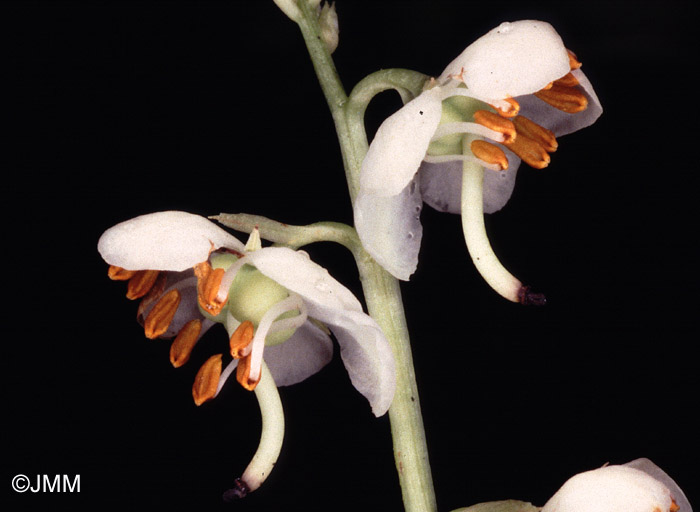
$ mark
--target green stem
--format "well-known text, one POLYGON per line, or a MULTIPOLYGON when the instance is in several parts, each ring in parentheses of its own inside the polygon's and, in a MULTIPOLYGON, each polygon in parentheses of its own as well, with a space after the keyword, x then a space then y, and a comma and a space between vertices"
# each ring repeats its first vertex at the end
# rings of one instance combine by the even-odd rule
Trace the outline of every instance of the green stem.
MULTIPOLYGON (((396 466, 402 491, 404 507, 407 512, 432 512, 437 509, 413 364, 410 343, 400 291, 399 282, 373 261, 362 248, 354 252, 369 312, 381 327, 392 347, 396 361, 396 378, 397 390, 389 412, 396 466)), ((367 150, 367 144, 362 117, 355 114, 348 115, 345 109, 348 99, 329 53, 322 41, 315 11, 303 0, 298 0, 298 5, 302 14, 301 19, 297 20, 322 89, 332 114, 340 145, 351 200, 354 201, 359 189, 359 177, 361 162, 367 150)), ((355 106, 350 112, 364 111, 362 106, 355 106)), ((365 105, 369 102, 370 96, 363 100, 365 105)), ((380 88, 369 95, 379 92, 380 88)))

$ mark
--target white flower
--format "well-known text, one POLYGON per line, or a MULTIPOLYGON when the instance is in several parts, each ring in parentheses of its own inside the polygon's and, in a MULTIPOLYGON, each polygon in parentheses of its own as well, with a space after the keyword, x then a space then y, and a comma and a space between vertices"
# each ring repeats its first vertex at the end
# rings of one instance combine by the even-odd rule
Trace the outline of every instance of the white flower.
POLYGON ((544 512, 693 512, 690 504, 682 491, 670 477, 648 459, 638 459, 624 465, 611 465, 578 474, 568 480, 550 499, 541 510, 544 512))
POLYGON ((139 313, 149 338, 176 336, 171 352, 171 360, 176 367, 184 363, 205 329, 217 322, 225 323, 231 334, 232 363, 222 372, 222 354, 212 356, 198 373, 192 392, 198 404, 215 396, 237 364, 237 378, 246 389, 253 389, 260 379, 263 356, 277 385, 290 385, 305 379, 320 370, 332 357, 332 344, 324 325, 328 326, 338 341, 342 357, 353 384, 369 401, 375 415, 380 416, 388 410, 393 397, 395 385, 394 361, 390 346, 376 322, 364 312, 357 298, 304 253, 286 248, 245 246, 237 239, 205 218, 184 212, 170 211, 141 216, 119 224, 107 230, 98 241, 98 251, 110 266, 110 276, 115 279, 129 279, 129 298, 143 298, 139 313))
MULTIPOLYGON (((474 254, 483 248, 485 235, 476 218, 501 209, 511 196, 520 159, 537 168, 544 168, 550 161, 549 153, 557 149, 556 136, 567 134, 593 123, 603 111, 590 83, 580 69, 580 64, 565 47, 556 31, 545 22, 525 20, 500 25, 473 43, 447 67, 440 77, 429 84, 426 90, 384 121, 376 133, 361 167, 360 188, 355 204, 355 223, 362 243, 379 264, 399 279, 407 280, 416 269, 422 233, 420 214, 423 201, 440 211, 464 214, 471 207, 470 234, 465 232, 470 252, 482 275, 502 271, 477 262, 474 254), (467 171, 479 174, 470 182, 463 177, 467 171)), ((522 290, 509 279, 496 276, 486 281, 509 281, 491 285, 510 300, 521 300, 522 290)), ((477 259, 482 263, 492 256, 482 256, 477 259)))

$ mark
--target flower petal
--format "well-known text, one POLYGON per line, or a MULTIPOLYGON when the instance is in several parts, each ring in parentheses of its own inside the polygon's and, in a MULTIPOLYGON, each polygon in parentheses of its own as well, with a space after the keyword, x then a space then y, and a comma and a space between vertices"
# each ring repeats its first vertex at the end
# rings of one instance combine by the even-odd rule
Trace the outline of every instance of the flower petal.
MULTIPOLYGON (((462 161, 457 161, 442 163, 432 163, 424 162, 420 169, 420 187, 423 200, 438 211, 457 214, 461 214, 462 161)), ((510 198, 514 189, 520 159, 506 148, 502 147, 509 161, 509 169, 502 171, 496 171, 486 170, 484 176, 483 208, 485 213, 493 213, 503 208, 510 198)))
POLYGON ((341 357, 354 387, 368 400, 375 416, 379 417, 386 413, 392 402, 396 386, 395 377, 395 365, 392 350, 382 331, 373 319, 364 313, 353 311, 327 310, 323 312, 316 311, 313 316, 320 319, 329 326, 336 337, 340 347, 341 357))
POLYGON ((669 489, 659 481, 642 471, 628 466, 612 465, 578 474, 568 480, 543 507, 542 512, 653 512, 658 511, 669 512, 671 505, 671 497, 669 489))
POLYGON ((464 50, 441 74, 441 82, 450 76, 461 75, 469 91, 477 97, 486 101, 518 96, 535 92, 543 88, 549 83, 566 75, 570 70, 568 54, 560 37, 551 25, 545 22, 532 20, 523 20, 510 23, 505 22, 478 39, 464 50))
POLYGON ((427 151, 431 139, 440 121, 442 110, 440 87, 436 87, 422 93, 384 121, 378 130, 361 165, 360 184, 361 192, 384 196, 393 196, 399 194, 414 177, 427 151))
POLYGON ((653 477, 664 485, 670 490, 671 496, 679 507, 679 512, 692 512, 692 508, 687 497, 674 480, 665 472, 650 460, 646 458, 640 458, 623 465, 634 468, 642 471, 653 477))
POLYGON ((306 253, 282 247, 267 247, 259 250, 246 253, 247 258, 260 272, 289 290, 299 294, 306 302, 342 310, 346 309, 358 311, 362 311, 361 304, 351 291, 329 275, 328 271, 311 260, 306 253))
POLYGON ((360 192, 355 200, 354 211, 355 226, 364 248, 380 265, 398 279, 406 280, 416 271, 422 235, 422 226, 420 222, 420 214, 422 207, 422 200, 419 188, 414 179, 397 195, 386 197, 360 192))
POLYGON ((158 270, 183 271, 208 259, 210 251, 224 247, 242 252, 244 246, 240 241, 204 217, 180 211, 164 211, 140 216, 118 224, 105 231, 98 242, 98 251, 107 263, 129 270, 158 270))
POLYGON ((333 345, 328 335, 318 327, 310 322, 306 322, 286 341, 277 345, 266 347, 264 351, 264 359, 278 386, 285 386, 295 384, 304 380, 319 371, 331 361, 333 353, 333 345))
POLYGON ((586 127, 594 123, 602 113, 602 106, 590 82, 580 69, 571 72, 579 82, 577 89, 584 93, 588 101, 588 107, 583 111, 573 114, 564 112, 553 107, 536 97, 531 95, 517 98, 520 108, 521 115, 550 130, 557 136, 565 135, 586 127))

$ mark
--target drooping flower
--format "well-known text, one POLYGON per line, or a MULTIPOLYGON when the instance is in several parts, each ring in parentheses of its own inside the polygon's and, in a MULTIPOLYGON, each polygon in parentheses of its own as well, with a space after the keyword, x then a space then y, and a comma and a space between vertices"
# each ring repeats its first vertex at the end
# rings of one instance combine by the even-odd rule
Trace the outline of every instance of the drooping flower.
POLYGON ((483 214, 500 210, 510 198, 521 159, 534 168, 545 168, 550 162, 549 154, 557 149, 556 138, 592 124, 603 111, 590 83, 580 69, 581 65, 549 24, 539 21, 525 20, 500 25, 473 43, 449 65, 439 77, 430 81, 423 92, 385 120, 376 133, 361 167, 360 186, 354 207, 355 224, 363 245, 376 261, 397 278, 407 280, 416 269, 422 234, 420 215, 423 201, 440 211, 461 214, 467 246, 477 268, 491 286, 503 296, 517 302, 539 302, 539 296, 532 294, 501 265, 491 249, 483 224, 483 214))
POLYGON ((204 332, 215 323, 224 323, 230 334, 231 363, 223 370, 224 354, 213 355, 201 368, 195 379, 193 397, 198 405, 214 397, 235 368, 238 381, 247 389, 254 389, 260 379, 263 356, 277 385, 290 385, 301 381, 320 370, 332 357, 332 345, 326 325, 337 339, 342 357, 353 384, 369 401, 375 415, 380 416, 388 410, 394 393, 394 360, 389 344, 375 321, 365 313, 356 297, 304 253, 281 247, 261 247, 259 237, 252 236, 246 247, 237 239, 205 218, 184 212, 170 211, 144 215, 116 225, 106 231, 99 240, 98 251, 110 266, 109 275, 114 279, 129 280, 127 297, 140 300, 139 317, 149 338, 175 338, 171 347, 171 362, 175 367, 184 364, 204 332))
POLYGON ((648 459, 638 459, 624 465, 611 465, 578 474, 569 479, 548 501, 542 509, 542 512, 692 512, 692 508, 682 490, 665 472, 648 459))

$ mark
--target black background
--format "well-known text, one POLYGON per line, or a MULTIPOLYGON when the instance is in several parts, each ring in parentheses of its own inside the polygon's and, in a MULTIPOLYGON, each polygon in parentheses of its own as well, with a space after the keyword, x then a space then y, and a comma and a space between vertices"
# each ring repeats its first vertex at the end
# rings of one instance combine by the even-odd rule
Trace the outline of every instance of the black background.
MULTIPOLYGON (((216 400, 197 409, 189 391, 198 366, 227 343, 222 329, 211 330, 186 367, 176 370, 168 364, 168 342, 145 340, 122 284, 110 282, 95 247, 101 231, 118 222, 153 210, 180 209, 197 213, 248 212, 299 225, 319 220, 352 221, 333 127, 297 28, 270 1, 4 2, 1 8, 3 88, 3 267, 6 273, 3 342, 4 493, 13 511, 65 506, 73 510, 220 510, 220 495, 241 474, 257 445, 260 421, 254 396, 231 384, 216 400), (13 474, 81 474, 80 494, 16 494, 9 487, 13 474)), ((604 106, 604 114, 594 126, 561 139, 551 167, 541 172, 522 167, 514 196, 504 210, 486 219, 493 246, 512 273, 549 296, 546 308, 525 308, 504 301, 487 287, 468 260, 458 216, 423 210, 425 232, 418 272, 403 289, 440 511, 506 497, 542 504, 573 473, 646 455, 675 477, 693 503, 700 503, 698 480, 697 261, 697 140, 695 78, 697 39, 690 2, 486 2, 338 0, 342 42, 334 56, 346 89, 379 68, 405 67, 436 75, 470 42, 503 21, 530 18, 550 21, 580 59, 604 106)), ((337 359, 309 381, 281 390, 287 419, 285 446, 277 467, 262 488, 230 508, 240 510, 401 510, 387 418, 375 419, 337 359)), ((339 247, 309 247, 312 256, 355 292, 361 292, 351 257, 339 247)), ((400 103, 388 92, 370 106, 369 132, 400 103)))

